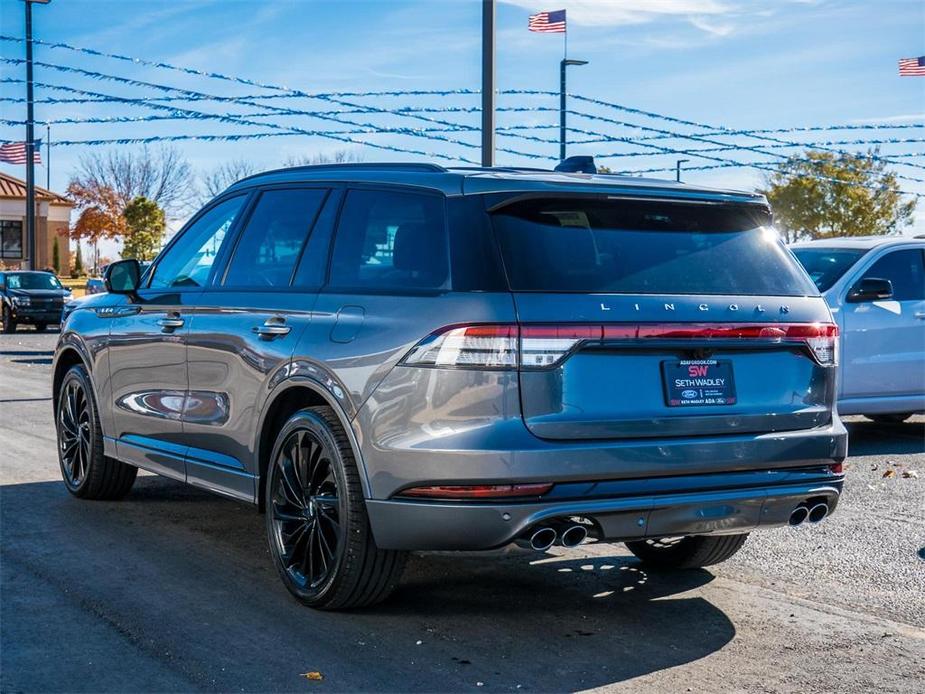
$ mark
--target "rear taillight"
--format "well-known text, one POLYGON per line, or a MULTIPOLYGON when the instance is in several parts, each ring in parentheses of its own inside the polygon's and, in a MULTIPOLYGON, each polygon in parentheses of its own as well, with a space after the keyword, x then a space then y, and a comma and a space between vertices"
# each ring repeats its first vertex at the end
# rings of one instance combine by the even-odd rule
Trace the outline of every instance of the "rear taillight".
POLYGON ((479 325, 477 326, 453 326, 436 331, 417 344, 402 361, 406 364, 422 366, 476 368, 517 368, 517 354, 518 327, 514 325, 479 325))
POLYGON ((438 367, 509 369, 542 369, 556 366, 581 344, 591 342, 605 344, 634 342, 643 344, 652 342, 679 343, 694 342, 699 347, 712 342, 768 344, 792 344, 806 347, 818 363, 825 366, 837 365, 838 327, 828 323, 796 324, 734 324, 660 323, 656 324, 620 324, 506 325, 451 326, 434 332, 415 346, 403 360, 402 364, 438 367))

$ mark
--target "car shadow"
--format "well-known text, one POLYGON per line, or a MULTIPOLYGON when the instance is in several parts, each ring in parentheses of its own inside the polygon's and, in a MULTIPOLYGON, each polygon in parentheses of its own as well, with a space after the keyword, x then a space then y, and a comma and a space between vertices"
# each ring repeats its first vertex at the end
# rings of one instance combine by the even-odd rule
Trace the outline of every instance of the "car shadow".
MULTIPOLYGON (((85 502, 70 497, 59 481, 0 486, 0 515, 4 530, 4 555, 36 591, 46 584, 78 605, 90 605, 116 628, 143 635, 151 650, 181 653, 183 665, 218 689, 293 690, 305 668, 323 670, 333 690, 388 690, 421 691, 472 689, 481 681, 486 689, 573 690, 604 686, 701 659, 725 647, 734 637, 737 629, 722 610, 695 591, 714 579, 706 569, 672 573, 649 572, 635 559, 621 555, 588 557, 580 548, 555 555, 514 550, 485 553, 428 553, 411 556, 402 584, 390 600, 374 608, 338 613, 315 612, 294 602, 279 581, 265 546, 263 518, 253 508, 162 478, 142 476, 131 494, 121 502, 85 502), (240 656, 244 645, 256 658, 240 656)), ((2 588, 5 644, 13 663, 21 649, 45 648, 50 654, 84 648, 86 643, 60 643, 35 612, 10 608, 23 599, 15 582, 2 588)), ((109 665, 131 671, 132 661, 109 665)), ((96 680, 98 690, 110 689, 106 680, 96 680)))
POLYGON ((849 457, 873 455, 925 454, 925 424, 919 418, 915 420, 897 424, 886 424, 863 420, 845 422, 849 433, 849 457))

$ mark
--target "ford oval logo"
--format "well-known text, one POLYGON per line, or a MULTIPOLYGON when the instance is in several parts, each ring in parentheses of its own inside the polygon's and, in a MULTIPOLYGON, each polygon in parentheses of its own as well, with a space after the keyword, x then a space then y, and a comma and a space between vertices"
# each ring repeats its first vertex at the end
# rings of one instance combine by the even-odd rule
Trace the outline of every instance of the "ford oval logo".
POLYGON ((682 398, 689 399, 697 398, 699 394, 697 390, 687 389, 681 392, 682 398))

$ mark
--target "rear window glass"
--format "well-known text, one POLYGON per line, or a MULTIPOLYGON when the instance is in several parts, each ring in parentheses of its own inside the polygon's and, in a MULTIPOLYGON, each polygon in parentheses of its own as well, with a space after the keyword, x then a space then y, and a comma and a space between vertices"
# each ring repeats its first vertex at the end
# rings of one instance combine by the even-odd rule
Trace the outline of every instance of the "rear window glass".
POLYGON ((817 248, 796 248, 792 251, 820 291, 827 291, 866 251, 859 249, 843 249, 817 248))
POLYGON ((815 288, 794 261, 774 231, 765 226, 771 221, 763 210, 735 206, 625 200, 612 198, 527 198, 499 208, 491 215, 511 287, 515 291, 628 293, 651 294, 725 294, 799 296, 817 293, 815 288))

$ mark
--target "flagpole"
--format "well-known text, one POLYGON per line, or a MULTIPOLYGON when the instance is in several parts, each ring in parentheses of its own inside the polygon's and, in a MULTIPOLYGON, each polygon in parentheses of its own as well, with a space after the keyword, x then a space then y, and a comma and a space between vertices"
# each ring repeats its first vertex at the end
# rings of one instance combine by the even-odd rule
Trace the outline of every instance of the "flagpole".
POLYGON ((50 148, 51 144, 50 133, 50 124, 46 124, 46 160, 45 164, 46 170, 46 189, 51 191, 50 184, 50 148))
POLYGON ((32 7, 32 2, 26 0, 24 4, 25 8, 25 30, 27 107, 26 144, 25 149, 26 161, 26 253, 28 260, 28 269, 32 270, 36 269, 35 218, 34 145, 33 73, 32 7))

